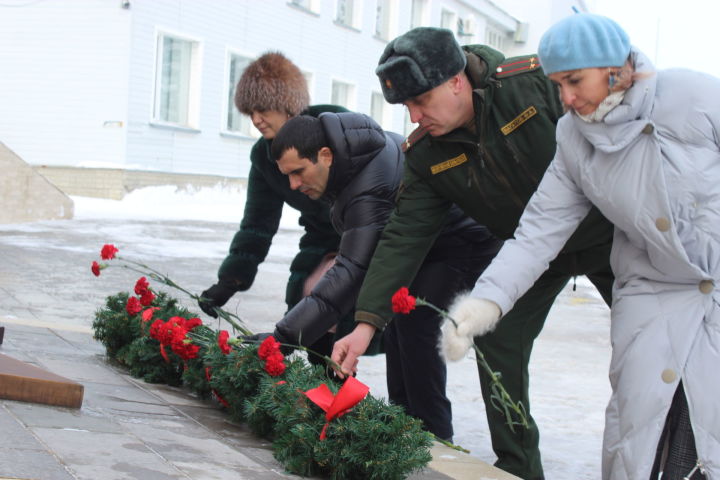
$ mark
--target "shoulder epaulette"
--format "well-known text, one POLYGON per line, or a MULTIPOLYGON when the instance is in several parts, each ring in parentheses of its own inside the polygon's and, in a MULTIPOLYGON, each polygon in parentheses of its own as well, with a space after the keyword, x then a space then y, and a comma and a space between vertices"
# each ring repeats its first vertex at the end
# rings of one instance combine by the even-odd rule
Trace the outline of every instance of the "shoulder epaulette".
POLYGON ((427 135, 428 131, 426 128, 419 126, 412 132, 410 134, 405 140, 402 145, 402 151, 407 152, 412 146, 426 135, 427 135))
POLYGON ((506 59, 505 63, 500 64, 496 69, 495 77, 499 79, 505 78, 522 73, 529 72, 538 69, 540 66, 538 58, 536 55, 525 55, 527 56, 514 57, 510 59, 506 59))

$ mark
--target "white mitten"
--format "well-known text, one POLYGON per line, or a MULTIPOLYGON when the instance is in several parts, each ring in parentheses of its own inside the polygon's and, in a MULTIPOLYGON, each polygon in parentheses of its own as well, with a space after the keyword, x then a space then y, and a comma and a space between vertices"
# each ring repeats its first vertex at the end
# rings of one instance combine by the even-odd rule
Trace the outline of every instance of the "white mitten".
POLYGON ((473 342, 473 337, 483 335, 492 330, 500 319, 501 311, 497 304, 488 300, 471 297, 470 293, 464 293, 456 297, 449 309, 449 315, 457 324, 457 329, 448 318, 444 321, 440 346, 442 355, 446 360, 455 361, 462 359, 473 342))

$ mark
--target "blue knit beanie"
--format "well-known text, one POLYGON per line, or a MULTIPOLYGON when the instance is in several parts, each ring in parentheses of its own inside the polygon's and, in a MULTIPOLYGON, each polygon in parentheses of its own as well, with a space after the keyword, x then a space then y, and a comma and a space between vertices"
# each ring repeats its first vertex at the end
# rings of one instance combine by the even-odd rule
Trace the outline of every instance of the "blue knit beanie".
POLYGON ((568 17, 553 25, 541 38, 538 53, 541 65, 546 74, 551 74, 555 72, 598 67, 621 67, 627 59, 630 51, 629 37, 623 29, 614 21, 606 17, 584 13, 580 13, 568 17))

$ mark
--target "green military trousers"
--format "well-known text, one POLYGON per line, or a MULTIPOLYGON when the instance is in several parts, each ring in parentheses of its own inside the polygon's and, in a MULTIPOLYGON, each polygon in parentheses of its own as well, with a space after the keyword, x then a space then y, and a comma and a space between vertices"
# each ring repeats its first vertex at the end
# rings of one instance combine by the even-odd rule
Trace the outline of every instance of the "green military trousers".
POLYGON ((610 306, 613 277, 609 264, 610 244, 575 253, 562 254, 550 264, 549 268, 503 318, 492 333, 475 338, 476 345, 480 348, 493 371, 501 373, 503 385, 513 400, 522 402, 528 414, 529 429, 516 425, 513 431, 507 426, 505 415, 492 406, 489 376, 479 367, 480 381, 493 448, 498 458, 496 466, 523 479, 536 480, 544 478, 539 447, 539 431, 530 413, 528 365, 534 341, 541 331, 554 300, 571 278, 578 275, 586 275, 599 291, 606 303, 610 306))

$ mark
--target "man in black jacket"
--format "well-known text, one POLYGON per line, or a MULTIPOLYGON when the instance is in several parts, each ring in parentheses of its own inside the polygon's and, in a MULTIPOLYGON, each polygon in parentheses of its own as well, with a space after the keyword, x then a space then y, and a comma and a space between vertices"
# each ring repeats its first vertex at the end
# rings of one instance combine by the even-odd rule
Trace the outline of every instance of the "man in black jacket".
MULTIPOLYGON (((330 204, 331 224, 341 236, 340 247, 334 264, 309 293, 279 321, 273 334, 280 342, 307 346, 336 325, 340 319, 352 312, 373 252, 393 208, 403 170, 402 138, 396 134, 385 132, 369 117, 355 113, 322 113, 319 117, 301 116, 288 120, 274 139, 271 152, 281 172, 288 175, 291 189, 330 204)), ((445 394, 446 368, 435 347, 439 338, 441 318, 428 308, 420 308, 397 318, 385 332, 383 338, 387 359, 387 382, 391 402, 402 405, 408 413, 424 421, 426 428, 440 438, 452 438, 451 405, 445 394)), ((412 293, 445 308, 454 295, 471 287, 502 244, 484 229, 455 208, 449 212, 443 231, 428 253, 411 287, 412 293)))
MULTIPOLYGON (((217 317, 215 309, 224 305, 236 292, 248 290, 252 286, 260 263, 264 261, 278 228, 285 203, 300 212, 299 224, 306 230, 299 243, 299 250, 290 266, 290 275, 286 289, 286 304, 290 309, 302 298, 307 281, 314 271, 320 267, 325 257, 337 251, 339 238, 329 221, 328 205, 310 199, 289 188, 287 178, 279 172, 276 164, 270 156, 270 147, 277 132, 288 119, 301 114, 317 116, 322 111, 336 112, 346 110, 342 107, 327 105, 308 106, 309 96, 305 77, 297 66, 279 52, 267 52, 247 66, 238 83, 234 100, 239 111, 249 117, 262 136, 252 148, 244 214, 238 231, 231 242, 228 254, 219 267, 217 282, 202 292, 199 305, 206 314, 217 317)), ((314 348, 329 354, 332 338, 324 336, 314 348)), ((352 318, 345 323, 352 324, 352 318)))

